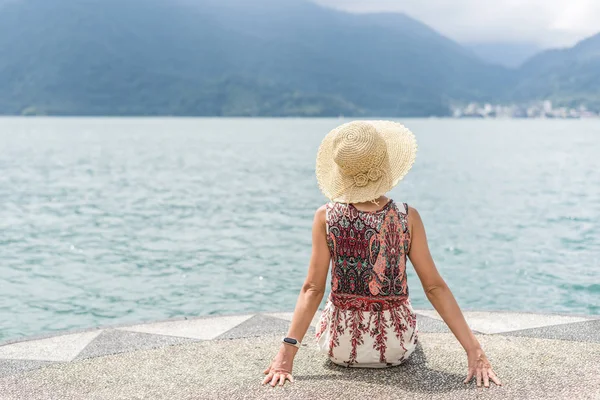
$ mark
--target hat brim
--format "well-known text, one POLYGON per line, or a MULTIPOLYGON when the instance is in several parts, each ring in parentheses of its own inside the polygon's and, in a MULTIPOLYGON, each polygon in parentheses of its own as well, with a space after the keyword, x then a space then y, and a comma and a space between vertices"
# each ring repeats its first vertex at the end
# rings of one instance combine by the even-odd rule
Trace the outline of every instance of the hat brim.
POLYGON ((347 203, 355 203, 373 200, 388 192, 402 180, 412 167, 416 158, 417 145, 415 136, 410 130, 400 123, 392 121, 368 121, 360 121, 372 124, 385 141, 388 156, 381 168, 384 173, 379 180, 370 182, 366 185, 359 187, 354 184, 354 178, 341 172, 334 160, 333 151, 333 141, 337 132, 344 128, 345 124, 339 126, 328 133, 321 143, 316 157, 316 174, 319 188, 329 200, 347 203))

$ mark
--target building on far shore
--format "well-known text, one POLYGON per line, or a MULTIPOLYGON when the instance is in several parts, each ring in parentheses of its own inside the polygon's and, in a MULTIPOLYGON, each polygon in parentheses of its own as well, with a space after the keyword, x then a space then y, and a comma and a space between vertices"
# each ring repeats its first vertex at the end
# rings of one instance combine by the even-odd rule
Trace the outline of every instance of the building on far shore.
POLYGON ((576 108, 562 107, 554 107, 553 103, 549 100, 545 100, 532 103, 518 105, 514 104, 508 105, 472 102, 466 105, 453 107, 451 115, 455 118, 559 118, 568 119, 591 118, 596 118, 600 117, 600 113, 588 110, 586 106, 582 105, 576 108))

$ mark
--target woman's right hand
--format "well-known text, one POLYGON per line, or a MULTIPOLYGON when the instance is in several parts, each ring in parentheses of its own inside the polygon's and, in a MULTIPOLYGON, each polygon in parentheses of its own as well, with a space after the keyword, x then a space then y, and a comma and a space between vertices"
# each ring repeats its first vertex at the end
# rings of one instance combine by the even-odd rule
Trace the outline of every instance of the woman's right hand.
POLYGON ((489 387, 489 380, 491 379, 496 385, 501 386, 502 384, 492 369, 491 364, 481 348, 477 348, 467 352, 468 360, 468 375, 464 382, 466 384, 475 376, 476 378, 477 386, 480 387, 482 383, 482 379, 485 387, 489 387))
POLYGON ((292 375, 293 361, 296 353, 298 349, 294 346, 282 343, 279 352, 264 371, 267 376, 265 378, 262 383, 263 385, 270 382, 271 386, 275 386, 276 384, 283 385, 286 379, 291 382, 295 382, 292 375))

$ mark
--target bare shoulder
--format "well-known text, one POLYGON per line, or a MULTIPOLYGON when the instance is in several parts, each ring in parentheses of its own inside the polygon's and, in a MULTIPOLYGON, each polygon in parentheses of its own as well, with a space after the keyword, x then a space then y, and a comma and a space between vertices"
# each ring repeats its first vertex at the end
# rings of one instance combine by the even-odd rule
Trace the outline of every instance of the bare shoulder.
POLYGON ((328 205, 324 204, 317 209, 315 213, 315 222, 322 223, 324 224, 326 220, 326 212, 327 206, 328 205))
POLYGON ((408 219, 408 223, 411 230, 412 231, 414 227, 418 227, 423 225, 422 220, 420 215, 418 211, 415 207, 408 205, 408 211, 407 215, 408 219))
POLYGON ((419 220, 421 219, 418 210, 414 207, 410 205, 408 205, 408 212, 407 214, 409 218, 409 220, 419 220))
POLYGON ((411 214, 419 213, 418 212, 416 208, 412 206, 407 204, 408 208, 408 212, 409 216, 411 214))
POLYGON ((326 212, 327 208, 326 204, 319 207, 315 212, 312 226, 313 234, 318 233, 319 236, 326 236, 327 232, 326 221, 326 212))

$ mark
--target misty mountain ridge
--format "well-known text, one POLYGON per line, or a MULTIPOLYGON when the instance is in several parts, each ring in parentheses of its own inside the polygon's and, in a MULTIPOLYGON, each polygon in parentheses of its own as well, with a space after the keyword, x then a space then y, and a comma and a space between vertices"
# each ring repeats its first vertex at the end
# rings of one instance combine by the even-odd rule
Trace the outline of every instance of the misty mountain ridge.
POLYGON ((589 90, 600 84, 600 40, 591 38, 568 50, 542 52, 517 69, 490 64, 479 58, 474 52, 443 36, 426 25, 404 14, 351 14, 323 7, 304 0, 260 0, 251 3, 239 0, 38 0, 0 0, 0 114, 254 116, 441 116, 448 115, 453 104, 474 101, 482 102, 523 101, 551 97, 556 101, 585 101, 591 105, 598 104, 598 91, 589 90))
POLYGON ((479 43, 464 43, 463 46, 471 51, 483 61, 513 69, 517 69, 529 59, 543 51, 541 47, 532 43, 506 42, 483 42, 479 43))

